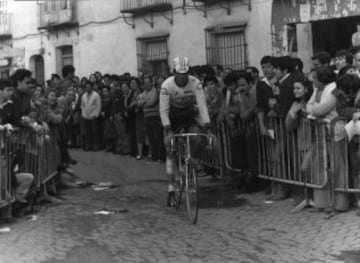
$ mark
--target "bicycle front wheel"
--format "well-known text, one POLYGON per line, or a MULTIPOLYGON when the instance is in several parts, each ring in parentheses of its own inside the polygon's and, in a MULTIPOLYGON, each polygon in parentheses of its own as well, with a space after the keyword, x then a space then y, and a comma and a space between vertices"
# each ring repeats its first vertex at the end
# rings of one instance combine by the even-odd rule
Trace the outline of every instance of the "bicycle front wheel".
POLYGON ((198 203, 199 196, 198 189, 198 182, 197 173, 196 169, 193 164, 188 164, 187 167, 186 171, 185 186, 185 191, 187 206, 188 215, 190 220, 193 224, 196 224, 198 217, 198 208, 199 210, 198 203))

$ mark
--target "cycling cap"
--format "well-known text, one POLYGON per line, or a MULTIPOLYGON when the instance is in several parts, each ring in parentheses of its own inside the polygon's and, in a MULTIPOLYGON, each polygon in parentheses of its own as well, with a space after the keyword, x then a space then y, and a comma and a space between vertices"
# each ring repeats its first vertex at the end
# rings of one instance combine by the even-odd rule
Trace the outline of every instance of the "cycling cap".
POLYGON ((175 71, 182 74, 187 73, 189 70, 189 61, 187 57, 179 56, 173 60, 173 62, 175 71))

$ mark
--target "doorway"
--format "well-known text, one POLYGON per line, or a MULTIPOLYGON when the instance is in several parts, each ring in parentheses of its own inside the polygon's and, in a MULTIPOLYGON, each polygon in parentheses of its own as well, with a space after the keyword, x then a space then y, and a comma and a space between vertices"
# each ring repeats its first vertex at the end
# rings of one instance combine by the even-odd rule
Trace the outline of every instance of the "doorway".
POLYGON ((34 77, 38 83, 43 85, 45 81, 44 70, 44 60, 42 55, 35 55, 31 57, 30 62, 31 67, 34 74, 34 77))
POLYGON ((313 49, 314 54, 321 51, 325 51, 329 53, 332 57, 335 55, 336 51, 344 49, 346 50, 352 47, 352 41, 351 43, 352 34, 357 31, 356 27, 360 20, 360 15, 355 17, 350 17, 334 19, 312 22, 313 49))

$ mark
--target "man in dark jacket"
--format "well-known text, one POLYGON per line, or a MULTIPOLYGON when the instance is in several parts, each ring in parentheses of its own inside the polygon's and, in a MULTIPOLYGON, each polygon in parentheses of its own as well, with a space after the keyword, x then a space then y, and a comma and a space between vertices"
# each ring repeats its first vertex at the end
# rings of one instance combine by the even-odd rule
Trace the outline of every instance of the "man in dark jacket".
POLYGON ((63 78, 60 82, 57 83, 55 87, 57 95, 57 97, 61 97, 60 96, 65 94, 69 88, 73 87, 73 81, 75 74, 75 68, 71 65, 67 65, 62 68, 62 72, 63 78))
POLYGON ((31 96, 30 92, 31 76, 31 72, 25 69, 18 69, 11 77, 13 81, 14 89, 13 95, 11 98, 14 104, 15 110, 15 117, 17 122, 21 123, 25 126, 30 125, 30 118, 28 117, 31 111, 31 96))

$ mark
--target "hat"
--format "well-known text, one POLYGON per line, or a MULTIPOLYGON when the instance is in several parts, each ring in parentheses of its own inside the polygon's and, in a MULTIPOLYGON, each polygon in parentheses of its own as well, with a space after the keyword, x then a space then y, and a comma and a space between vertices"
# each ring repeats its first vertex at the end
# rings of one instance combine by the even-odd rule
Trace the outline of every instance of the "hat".
POLYGON ((189 61, 187 57, 179 56, 173 60, 173 62, 174 70, 178 73, 183 74, 188 72, 189 70, 189 61))

